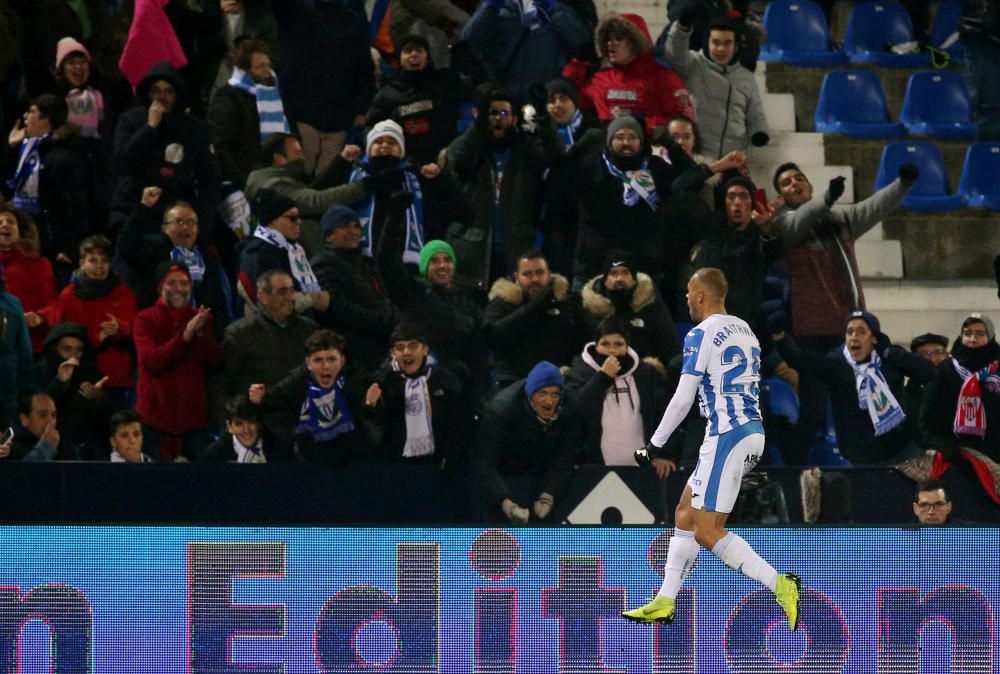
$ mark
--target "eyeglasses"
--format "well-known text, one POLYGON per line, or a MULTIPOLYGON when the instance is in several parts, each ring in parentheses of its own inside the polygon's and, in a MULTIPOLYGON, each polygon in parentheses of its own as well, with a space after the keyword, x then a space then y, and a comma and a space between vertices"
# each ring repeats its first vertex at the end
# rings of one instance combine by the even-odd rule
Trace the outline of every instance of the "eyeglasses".
POLYGON ((918 502, 917 506, 920 510, 925 511, 940 510, 945 508, 951 502, 945 501, 939 501, 937 502, 918 502))
POLYGON ((498 117, 505 118, 511 116, 512 112, 508 110, 500 109, 490 109, 487 116, 494 117, 498 117))
POLYGON ((178 226, 197 227, 198 225, 198 221, 192 218, 188 219, 177 218, 170 220, 166 221, 165 224, 178 226))

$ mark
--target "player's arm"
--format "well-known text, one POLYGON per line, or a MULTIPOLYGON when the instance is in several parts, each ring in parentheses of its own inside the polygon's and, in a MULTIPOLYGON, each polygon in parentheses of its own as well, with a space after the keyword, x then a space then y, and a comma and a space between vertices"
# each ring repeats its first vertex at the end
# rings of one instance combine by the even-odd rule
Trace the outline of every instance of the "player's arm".
POLYGON ((676 390, 658 426, 651 439, 651 443, 658 448, 662 448, 676 429, 686 418, 695 399, 701 378, 691 373, 683 373, 681 377, 676 390))

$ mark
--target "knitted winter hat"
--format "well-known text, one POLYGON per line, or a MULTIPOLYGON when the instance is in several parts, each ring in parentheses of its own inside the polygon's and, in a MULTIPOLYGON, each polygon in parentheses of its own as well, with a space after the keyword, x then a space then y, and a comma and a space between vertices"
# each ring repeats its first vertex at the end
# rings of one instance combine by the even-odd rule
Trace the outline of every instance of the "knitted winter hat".
POLYGON ((984 314, 976 312, 971 314, 962 322, 962 330, 968 325, 972 323, 979 322, 986 326, 989 341, 995 339, 995 329, 992 320, 984 314))
POLYGON ((271 190, 261 190, 255 197, 252 205, 254 214, 256 215, 258 223, 263 226, 267 226, 272 222, 277 219, 287 211, 297 206, 294 201, 283 195, 271 190))
POLYGON ((74 38, 70 37, 64 37, 57 42, 57 50, 55 62, 55 68, 58 71, 63 61, 74 53, 82 53, 90 62, 91 58, 90 53, 84 45, 74 38))
POLYGON ((549 97, 555 94, 561 94, 571 99, 575 106, 579 108, 580 98, 580 93, 576 84, 568 78, 560 76, 549 80, 545 85, 546 92, 549 97))
POLYGON ((525 391, 529 397, 533 395, 539 390, 551 386, 559 386, 561 389, 564 385, 564 379, 558 367, 547 361, 541 361, 532 368, 528 375, 525 385, 525 391))
POLYGON ((370 150, 372 143, 378 138, 384 136, 391 136, 397 140, 405 156, 405 141, 403 131, 399 124, 392 120, 384 120, 374 125, 367 135, 366 140, 366 152, 370 150))
POLYGON ((437 254, 443 252, 449 255, 454 264, 456 260, 456 255, 452 246, 443 240, 433 240, 426 243, 420 251, 419 256, 419 272, 422 277, 426 277, 428 264, 432 257, 437 254))
POLYGON ((609 123, 606 135, 606 144, 610 145, 612 138, 617 131, 628 128, 632 130, 642 139, 644 133, 642 127, 634 117, 626 115, 614 119, 609 123))
POLYGON ((618 249, 612 249, 606 255, 604 259, 603 272, 603 277, 606 279, 608 273, 613 267, 620 266, 627 267, 634 277, 638 274, 635 264, 634 256, 630 253, 624 250, 618 249))
POLYGON ((332 204, 323 214, 320 221, 321 232, 325 238, 339 228, 359 221, 359 216, 353 209, 339 204, 332 204))
POLYGON ((881 332, 880 323, 877 317, 869 312, 865 311, 855 311, 848 315, 844 324, 844 331, 846 332, 847 325, 853 320, 858 319, 864 320, 873 334, 877 335, 881 332))
POLYGON ((156 276, 158 280, 157 292, 161 293, 164 285, 168 277, 178 273, 187 277, 190 282, 191 276, 188 266, 182 263, 168 260, 158 264, 156 276))

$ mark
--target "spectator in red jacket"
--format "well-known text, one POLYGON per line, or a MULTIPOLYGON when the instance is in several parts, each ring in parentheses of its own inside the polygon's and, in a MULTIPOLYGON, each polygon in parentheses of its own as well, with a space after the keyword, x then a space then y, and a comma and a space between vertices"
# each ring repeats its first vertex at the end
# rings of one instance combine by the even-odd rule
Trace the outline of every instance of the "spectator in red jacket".
POLYGON ((599 24, 595 33, 595 46, 598 53, 609 65, 588 76, 589 64, 574 59, 565 66, 563 74, 575 81, 581 91, 580 108, 585 111, 594 110, 601 121, 607 123, 614 118, 628 115, 644 119, 647 135, 676 115, 685 115, 694 119, 694 112, 683 81, 675 72, 658 64, 654 59, 650 34, 643 17, 633 14, 619 14, 611 13, 599 24))
POLYGON ((85 326, 91 343, 95 347, 98 370, 109 378, 104 388, 109 409, 114 411, 128 407, 128 392, 132 388, 135 366, 133 355, 132 327, 137 311, 136 297, 132 290, 125 285, 111 269, 112 244, 104 235, 92 235, 82 241, 79 249, 80 267, 55 301, 37 312, 49 327, 61 321, 68 321, 85 326))
POLYGON ((50 260, 39 255, 39 238, 36 226, 26 213, 7 204, 0 204, 0 261, 3 267, 3 277, 7 292, 19 299, 23 307, 32 342, 32 349, 35 354, 41 354, 47 329, 41 316, 36 312, 51 303, 56 297, 54 272, 50 260))
POLYGON ((208 407, 205 382, 206 370, 221 363, 222 352, 213 335, 211 310, 190 306, 192 279, 187 267, 181 263, 167 262, 160 265, 159 299, 153 306, 139 313, 136 317, 133 331, 139 366, 136 410, 142 419, 146 446, 152 456, 168 461, 183 457, 187 459, 198 458, 210 441, 208 429, 208 407))

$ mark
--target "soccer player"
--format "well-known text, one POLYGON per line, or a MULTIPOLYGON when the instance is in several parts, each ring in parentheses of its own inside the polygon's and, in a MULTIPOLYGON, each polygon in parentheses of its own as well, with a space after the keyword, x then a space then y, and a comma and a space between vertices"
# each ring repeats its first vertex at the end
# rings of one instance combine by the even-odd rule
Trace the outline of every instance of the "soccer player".
POLYGON ((724 274, 717 268, 699 268, 691 278, 686 289, 691 318, 699 324, 685 336, 681 379, 675 393, 650 441, 634 455, 640 466, 655 458, 687 413, 698 392, 701 414, 707 421, 706 434, 695 469, 687 483, 675 513, 675 529, 669 545, 663 584, 655 599, 644 606, 621 614, 632 622, 670 624, 674 619, 676 594, 695 562, 701 545, 708 549, 729 567, 768 586, 787 615, 791 631, 798 629, 800 578, 790 573, 780 575, 741 537, 723 528, 737 498, 743 475, 753 469, 766 447, 759 409, 759 372, 761 352, 759 342, 746 322, 726 313, 724 301, 729 287, 724 274))

